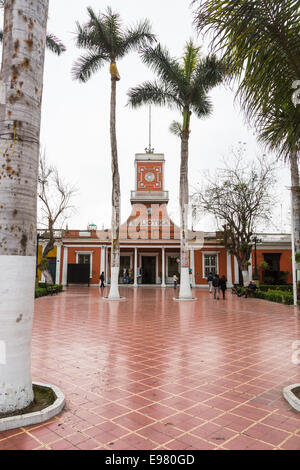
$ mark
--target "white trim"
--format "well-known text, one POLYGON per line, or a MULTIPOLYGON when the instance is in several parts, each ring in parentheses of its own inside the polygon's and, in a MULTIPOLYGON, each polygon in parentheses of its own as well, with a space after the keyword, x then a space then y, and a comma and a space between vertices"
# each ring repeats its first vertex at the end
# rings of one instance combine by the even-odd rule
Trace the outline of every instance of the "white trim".
POLYGON ((105 274, 105 246, 101 246, 100 259, 100 275, 103 271, 105 274))
POLYGON ((136 287, 138 286, 137 279, 138 263, 138 259, 137 248, 135 248, 134 251, 134 287, 136 287))
POLYGON ((62 279, 62 283, 65 287, 67 284, 67 277, 68 259, 68 247, 64 246, 63 259, 63 268, 62 279))
POLYGON ((162 251, 162 276, 161 285, 162 287, 166 287, 166 271, 165 267, 166 263, 166 258, 165 249, 163 246, 162 251))
POLYGON ((90 278, 92 278, 92 273, 93 257, 94 251, 76 251, 76 264, 80 264, 78 263, 79 259, 79 255, 90 255, 90 278))
POLYGON ((205 272, 205 255, 212 256, 216 256, 216 274, 219 274, 219 256, 220 252, 212 251, 202 251, 202 279, 206 279, 205 272))

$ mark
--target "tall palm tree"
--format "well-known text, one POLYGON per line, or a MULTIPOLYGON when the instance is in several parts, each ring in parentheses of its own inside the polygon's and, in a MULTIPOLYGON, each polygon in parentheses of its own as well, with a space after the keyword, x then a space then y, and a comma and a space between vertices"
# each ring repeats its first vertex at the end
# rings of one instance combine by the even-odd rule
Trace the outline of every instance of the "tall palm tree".
MULTIPOLYGON (((52 52, 58 55, 58 56, 62 54, 62 53, 66 51, 66 48, 59 38, 52 34, 47 34, 46 39, 46 47, 52 52)), ((4 42, 3 41, 3 30, 0 29, 0 43, 4 42)))
POLYGON ((212 106, 207 93, 223 80, 224 68, 222 64, 215 56, 201 57, 200 48, 195 46, 191 40, 186 45, 183 60, 178 60, 171 57, 168 50, 159 45, 154 48, 147 48, 143 54, 143 60, 157 75, 160 81, 146 82, 129 90, 129 102, 134 108, 147 103, 178 109, 182 117, 182 123, 173 123, 172 128, 175 133, 179 134, 181 139, 180 197, 181 269, 180 292, 179 299, 192 299, 189 276, 188 226, 187 222, 189 201, 188 170, 190 123, 192 112, 199 118, 209 117, 212 112, 212 106))
POLYGON ((263 142, 281 158, 289 162, 291 173, 292 201, 292 209, 295 231, 296 251, 300 252, 300 219, 299 215, 300 199, 300 186, 298 170, 300 147, 300 104, 293 102, 294 87, 300 79, 300 39, 299 0, 287 0, 283 2, 276 0, 233 0, 229 2, 225 0, 194 0, 197 5, 196 20, 199 30, 207 32, 212 40, 211 45, 214 51, 218 50, 226 58, 234 77, 238 77, 239 83, 237 95, 240 99, 247 116, 257 129, 259 139, 263 142))
POLYGON ((1 72, 0 140, 1 156, 0 185, 0 349, 0 413, 12 412, 26 407, 33 399, 33 394, 30 367, 30 348, 34 303, 35 268, 36 262, 37 188, 41 110, 46 32, 48 13, 48 0, 39 0, 39 9, 32 8, 32 3, 27 0, 5 1, 3 56, 1 72), (29 43, 28 37, 33 38, 29 43), (27 47, 20 46, 27 43, 27 47))
POLYGON ((118 165, 118 156, 116 130, 116 85, 120 78, 117 66, 117 61, 121 59, 129 52, 144 47, 155 40, 155 36, 152 34, 150 25, 148 21, 140 22, 137 26, 130 28, 125 28, 122 24, 119 14, 114 12, 109 7, 105 13, 96 15, 92 8, 88 8, 89 21, 83 25, 77 24, 77 46, 86 50, 86 53, 80 57, 74 65, 72 70, 74 79, 78 80, 83 83, 87 82, 93 74, 103 67, 106 62, 110 65, 109 69, 111 81, 110 126, 111 152, 112 180, 112 216, 111 231, 112 235, 111 258, 111 283, 109 299, 120 299, 118 286, 120 259, 119 232, 120 222, 120 179, 118 165))

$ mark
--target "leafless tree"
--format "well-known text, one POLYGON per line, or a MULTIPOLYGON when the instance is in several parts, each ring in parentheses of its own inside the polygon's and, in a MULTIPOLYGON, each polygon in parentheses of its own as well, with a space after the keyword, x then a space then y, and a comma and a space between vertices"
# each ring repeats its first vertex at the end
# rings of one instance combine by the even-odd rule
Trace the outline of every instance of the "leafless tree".
POLYGON ((78 192, 77 188, 68 184, 59 174, 57 167, 48 163, 46 157, 45 152, 40 156, 38 184, 39 212, 39 225, 45 227, 45 234, 48 240, 46 245, 43 250, 42 259, 38 267, 43 273, 46 279, 52 280, 51 276, 48 270, 47 256, 54 247, 56 239, 55 235, 55 231, 62 228, 66 220, 76 208, 71 203, 73 197, 78 192))
POLYGON ((213 177, 208 177, 203 191, 197 190, 192 197, 192 204, 197 207, 199 212, 211 214, 216 218, 219 228, 223 232, 225 248, 236 257, 239 267, 242 272, 244 285, 249 283, 248 269, 252 248, 252 237, 256 231, 259 222, 269 220, 274 204, 274 195, 271 190, 276 181, 274 163, 267 160, 265 155, 250 162, 246 162, 244 150, 241 145, 238 149, 233 150, 233 156, 230 160, 232 164, 228 163, 225 168, 217 170, 213 177))

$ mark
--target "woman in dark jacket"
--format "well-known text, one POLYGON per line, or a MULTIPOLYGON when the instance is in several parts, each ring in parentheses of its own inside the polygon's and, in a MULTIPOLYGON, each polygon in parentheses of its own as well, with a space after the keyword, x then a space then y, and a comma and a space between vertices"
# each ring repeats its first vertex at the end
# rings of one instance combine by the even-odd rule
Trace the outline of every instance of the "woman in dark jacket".
POLYGON ((226 282, 227 284, 227 280, 225 276, 226 275, 222 275, 222 277, 220 279, 220 288, 223 294, 223 299, 225 299, 225 292, 227 288, 226 282))

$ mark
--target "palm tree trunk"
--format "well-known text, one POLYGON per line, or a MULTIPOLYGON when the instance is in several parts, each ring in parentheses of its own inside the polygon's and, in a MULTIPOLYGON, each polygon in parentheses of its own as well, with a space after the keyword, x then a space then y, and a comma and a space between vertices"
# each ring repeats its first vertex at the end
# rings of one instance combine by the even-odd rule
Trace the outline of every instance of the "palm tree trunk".
POLYGON ((111 284, 109 296, 110 299, 116 299, 120 298, 118 285, 119 277, 120 255, 119 235, 120 219, 120 179, 118 165, 117 139, 116 136, 116 79, 112 76, 111 83, 111 112, 110 127, 111 143, 112 165, 112 213, 111 234, 112 238, 111 255, 111 284))
MULTIPOLYGON (((295 244, 295 252, 300 254, 300 183, 299 176, 298 157, 297 152, 290 157, 291 186, 292 198, 292 213, 294 230, 295 244)), ((299 271, 299 263, 296 263, 297 271, 299 271)), ((297 276, 297 277, 299 281, 299 276, 297 276)))
POLYGON ((179 299, 192 299, 192 294, 190 286, 189 273, 189 260, 188 237, 188 212, 189 198, 188 175, 188 171, 189 131, 183 131, 181 139, 181 157, 180 180, 180 214, 181 252, 180 259, 181 259, 180 282, 180 286, 179 299))
POLYGON ((39 144, 45 46, 48 11, 48 0, 40 0, 36 3, 25 0, 7 0, 5 4, 4 25, 3 57, 0 84, 2 88, 0 110, 0 157, 1 161, 0 180, 0 349, 0 413, 12 412, 23 408, 30 404, 33 399, 32 383, 30 368, 30 350, 34 304, 35 268, 36 264, 37 184, 38 174, 39 144))

